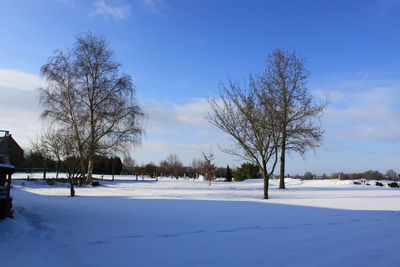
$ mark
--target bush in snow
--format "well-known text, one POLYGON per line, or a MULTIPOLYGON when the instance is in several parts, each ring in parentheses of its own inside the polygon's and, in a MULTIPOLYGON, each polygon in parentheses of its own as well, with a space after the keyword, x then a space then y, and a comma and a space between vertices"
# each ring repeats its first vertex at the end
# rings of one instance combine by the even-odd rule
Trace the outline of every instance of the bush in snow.
POLYGON ((393 180, 397 180, 398 179, 398 175, 397 174, 393 169, 389 169, 386 173, 385 175, 387 179, 393 180))
POLYGON ((233 175, 235 181, 242 181, 247 179, 256 178, 260 178, 260 170, 258 166, 252 163, 248 162, 249 163, 244 163, 235 171, 233 175))
POLYGON ((48 183, 46 184, 51 185, 55 185, 55 180, 54 179, 50 179, 45 181, 48 183))
POLYGON ((380 180, 384 179, 384 175, 378 171, 368 170, 370 171, 364 172, 364 177, 362 177, 368 179, 373 180, 380 180))
POLYGON ((380 182, 375 182, 375 185, 378 186, 382 186, 384 185, 380 182))
POLYGON ((226 181, 228 182, 232 182, 232 177, 233 179, 232 172, 232 171, 229 167, 229 165, 227 165, 226 172, 226 181))
POLYGON ((310 172, 305 172, 304 177, 303 175, 303 179, 308 180, 310 180, 314 179, 314 175, 310 172))
POLYGON ((390 187, 397 187, 395 188, 399 187, 399 184, 395 182, 390 183, 386 184, 390 187))
POLYGON ((96 181, 93 181, 91 184, 93 187, 100 186, 100 183, 96 181))

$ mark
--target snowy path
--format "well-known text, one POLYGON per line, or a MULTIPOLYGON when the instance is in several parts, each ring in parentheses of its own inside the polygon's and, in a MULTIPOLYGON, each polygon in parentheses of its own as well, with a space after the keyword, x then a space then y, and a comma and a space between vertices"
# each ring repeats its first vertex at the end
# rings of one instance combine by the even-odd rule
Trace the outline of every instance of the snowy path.
POLYGON ((267 201, 260 199, 262 192, 260 180, 239 183, 216 183, 209 187, 204 182, 182 181, 136 182, 106 182, 105 186, 96 188, 78 188, 78 198, 64 197, 68 192, 68 188, 52 187, 28 183, 13 190, 16 209, 16 219, 0 223, 0 247, 0 258, 5 259, 5 266, 339 266, 400 266, 398 254, 400 215, 400 189, 383 188, 351 185, 340 181, 303 181, 291 180, 288 184, 289 190, 271 190, 271 199, 267 201))

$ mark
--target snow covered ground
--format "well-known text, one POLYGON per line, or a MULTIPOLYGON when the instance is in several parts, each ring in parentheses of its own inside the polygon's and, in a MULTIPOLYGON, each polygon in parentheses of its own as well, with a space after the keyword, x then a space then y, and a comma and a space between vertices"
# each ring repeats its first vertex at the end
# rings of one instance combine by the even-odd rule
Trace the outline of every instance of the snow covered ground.
POLYGON ((271 181, 270 200, 262 200, 262 180, 253 180, 237 183, 213 183, 210 188, 207 182, 186 180, 132 181, 123 177, 116 181, 104 181, 101 187, 87 187, 77 188, 77 197, 67 197, 69 191, 66 185, 49 186, 43 181, 31 181, 15 180, 12 194, 14 198, 15 218, 0 222, 0 266, 7 266, 400 266, 399 246, 400 242, 399 228, 400 222, 400 189, 362 185, 354 185, 349 181, 328 180, 320 181, 305 181, 289 179, 287 183, 288 190, 277 190, 277 180, 271 181))

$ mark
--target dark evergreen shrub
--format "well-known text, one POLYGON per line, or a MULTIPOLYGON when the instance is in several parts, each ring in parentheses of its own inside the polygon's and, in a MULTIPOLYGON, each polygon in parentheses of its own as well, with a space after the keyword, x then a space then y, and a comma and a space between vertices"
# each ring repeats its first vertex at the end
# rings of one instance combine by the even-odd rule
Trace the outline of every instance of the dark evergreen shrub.
POLYGON ((91 184, 93 187, 100 186, 100 183, 96 181, 93 181, 91 184))
POLYGON ((256 178, 260 178, 260 170, 258 166, 254 164, 250 163, 244 163, 235 171, 233 176, 235 181, 242 181, 247 179, 256 178))
POLYGON ((53 179, 47 179, 46 181, 48 185, 55 185, 55 180, 53 179))
POLYGON ((229 165, 227 165, 226 174, 226 181, 228 182, 232 182, 232 172, 230 168, 229 169, 229 165))
POLYGON ((395 188, 399 187, 399 184, 395 182, 390 183, 386 184, 390 187, 397 187, 395 188))

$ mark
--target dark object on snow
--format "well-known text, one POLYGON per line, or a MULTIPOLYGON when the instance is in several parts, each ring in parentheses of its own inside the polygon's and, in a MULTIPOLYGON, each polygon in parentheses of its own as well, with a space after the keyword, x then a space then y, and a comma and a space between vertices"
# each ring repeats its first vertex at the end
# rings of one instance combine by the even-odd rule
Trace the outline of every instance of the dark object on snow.
POLYGON ((399 184, 395 182, 390 183, 386 184, 390 187, 398 188, 399 186, 399 184))
POLYGON ((10 195, 11 183, 11 176, 14 172, 14 166, 6 164, 0 164, 0 219, 2 219, 13 216, 12 215, 12 199, 10 195))
POLYGON ((355 181, 353 181, 353 184, 357 185, 361 185, 361 182, 355 181))
POLYGON ((10 165, 10 144, 11 134, 9 134, 9 131, 1 130, 0 131, 5 133, 4 137, 1 138, 0 143, 1 147, 0 148, 0 204, 0 220, 8 217, 12 217, 13 212, 12 211, 12 199, 10 195, 11 183, 11 176, 15 171, 14 165, 10 165))
POLYGON ((45 181, 48 183, 46 184, 51 185, 55 185, 56 182, 55 179, 50 179, 45 181))
POLYGON ((384 185, 380 182, 375 182, 375 185, 378 186, 382 186, 384 185))
POLYGON ((100 186, 100 183, 96 181, 93 181, 91 184, 93 187, 100 186))
POLYGON ((230 170, 229 165, 227 165, 226 174, 226 181, 228 182, 232 182, 232 179, 233 177, 231 169, 230 170))

